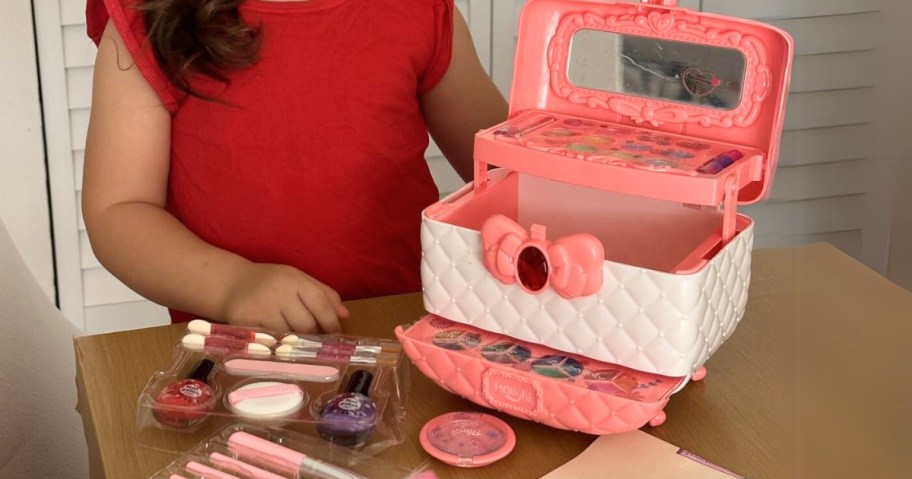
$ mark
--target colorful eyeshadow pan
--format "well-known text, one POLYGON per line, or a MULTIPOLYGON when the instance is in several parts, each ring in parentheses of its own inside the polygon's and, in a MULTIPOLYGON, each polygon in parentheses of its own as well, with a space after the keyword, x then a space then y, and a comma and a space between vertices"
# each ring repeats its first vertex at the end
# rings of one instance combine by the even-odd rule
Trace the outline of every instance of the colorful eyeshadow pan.
POLYGON ((559 137, 570 137, 578 135, 574 131, 563 129, 552 129, 541 133, 546 136, 559 137))
POLYGON ((633 160, 639 158, 639 155, 631 154, 633 153, 619 152, 611 152, 609 155, 613 157, 625 160, 633 160))
POLYGON ((432 342, 437 346, 445 349, 454 350, 474 349, 481 343, 481 337, 479 334, 460 330, 449 330, 435 334, 432 342))
POLYGON ((671 139, 666 136, 650 134, 643 134, 638 137, 641 141, 652 142, 667 141, 671 139))
POLYGON ((570 144, 567 148, 572 151, 583 152, 595 152, 599 150, 591 145, 582 144, 570 144))
POLYGON ((586 387, 591 390, 609 394, 616 395, 627 392, 627 391, 610 382, 594 382, 586 381, 586 387))
POLYGON ((564 378, 575 377, 581 374, 583 370, 582 364, 577 360, 568 356, 558 355, 549 355, 536 360, 532 362, 532 370, 540 375, 553 378, 564 378))
POLYGON ((712 147, 708 144, 699 142, 685 141, 681 141, 676 143, 677 146, 694 150, 704 150, 712 147))
POLYGON ((616 127, 607 126, 603 127, 596 131, 602 134, 615 135, 627 135, 633 132, 632 130, 624 128, 616 127))
POLYGON ((678 158, 682 158, 687 159, 692 158, 696 155, 694 153, 685 151, 677 150, 670 150, 668 155, 678 158))
POLYGON ((527 347, 509 342, 499 342, 484 347, 481 351, 481 356, 490 361, 505 364, 523 363, 529 360, 531 356, 531 352, 527 347))
POLYGON ((588 382, 607 383, 611 383, 624 390, 631 391, 640 386, 638 380, 631 375, 620 371, 616 369, 601 369, 603 370, 587 371, 583 378, 588 382))
POLYGON ((631 142, 628 142, 621 145, 621 148, 632 151, 646 151, 651 149, 651 146, 647 144, 631 142))
POLYGON ((643 161, 643 165, 648 167, 660 169, 674 168, 678 166, 678 163, 674 161, 661 159, 656 159, 648 159, 643 161))
POLYGON ((537 149, 546 150, 560 146, 564 144, 564 141, 557 139, 538 137, 524 141, 525 145, 530 148, 537 149))
POLYGON ((600 145, 610 144, 614 142, 613 138, 607 136, 597 135, 591 135, 580 138, 580 141, 584 142, 589 144, 600 145))

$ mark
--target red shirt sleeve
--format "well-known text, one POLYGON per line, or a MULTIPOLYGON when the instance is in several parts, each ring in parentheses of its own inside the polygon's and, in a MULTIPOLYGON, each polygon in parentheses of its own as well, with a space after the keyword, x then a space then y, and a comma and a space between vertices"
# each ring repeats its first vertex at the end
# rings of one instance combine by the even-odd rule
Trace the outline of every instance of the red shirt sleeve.
POLYGON ((454 5, 453 0, 435 0, 433 10, 435 26, 435 46, 433 55, 419 82, 419 93, 425 93, 431 90, 436 86, 446 73, 450 64, 452 53, 454 22, 454 5))
POLYGON ((97 46, 101 41, 103 33, 109 19, 120 35, 135 64, 143 76, 156 93, 166 108, 172 113, 176 112, 180 99, 186 96, 170 82, 159 66, 151 47, 147 41, 146 27, 142 14, 136 7, 142 0, 88 0, 86 10, 87 34, 97 46))

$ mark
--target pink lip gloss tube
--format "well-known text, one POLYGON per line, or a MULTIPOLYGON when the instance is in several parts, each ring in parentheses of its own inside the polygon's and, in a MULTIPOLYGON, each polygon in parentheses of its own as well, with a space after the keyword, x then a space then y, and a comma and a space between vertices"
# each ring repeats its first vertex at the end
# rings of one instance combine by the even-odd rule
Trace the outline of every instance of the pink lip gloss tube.
POLYGON ((188 471, 194 474, 199 475, 207 479, 241 479, 236 476, 215 469, 200 463, 194 461, 190 461, 184 466, 188 471))
POLYGON ((255 479, 284 479, 283 477, 255 466, 246 463, 241 461, 224 455, 214 451, 209 457, 210 461, 215 465, 231 471, 244 477, 255 479))

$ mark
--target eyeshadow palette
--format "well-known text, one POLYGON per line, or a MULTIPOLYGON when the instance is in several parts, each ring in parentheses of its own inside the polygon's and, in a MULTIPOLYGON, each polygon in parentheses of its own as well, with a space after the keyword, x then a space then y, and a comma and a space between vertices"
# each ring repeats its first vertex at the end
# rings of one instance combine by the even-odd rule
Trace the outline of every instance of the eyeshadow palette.
POLYGON ((435 316, 429 316, 427 320, 419 321, 404 331, 404 335, 413 340, 431 344, 435 347, 501 367, 539 379, 562 382, 571 387, 583 388, 601 393, 618 396, 634 401, 653 402, 665 399, 682 384, 684 378, 663 376, 636 370, 572 354, 558 354, 552 349, 451 321, 435 316))
POLYGON ((494 132, 495 139, 515 142, 524 147, 602 164, 690 175, 706 174, 715 175, 739 161, 743 161, 757 153, 754 149, 730 144, 696 140, 691 137, 666 133, 658 133, 652 130, 544 112, 531 112, 515 120, 509 121, 494 132))

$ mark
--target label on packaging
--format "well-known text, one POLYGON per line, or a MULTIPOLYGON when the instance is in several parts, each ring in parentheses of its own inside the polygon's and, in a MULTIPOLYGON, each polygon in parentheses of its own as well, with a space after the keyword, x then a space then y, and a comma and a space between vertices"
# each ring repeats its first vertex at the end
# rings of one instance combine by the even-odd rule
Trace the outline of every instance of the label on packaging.
POLYGON ((484 398, 495 407, 507 409, 531 416, 541 410, 541 392, 539 386, 529 378, 519 375, 491 368, 487 370, 483 375, 482 385, 484 398))

